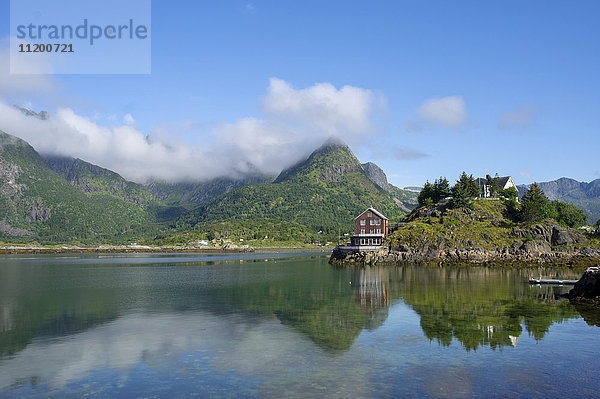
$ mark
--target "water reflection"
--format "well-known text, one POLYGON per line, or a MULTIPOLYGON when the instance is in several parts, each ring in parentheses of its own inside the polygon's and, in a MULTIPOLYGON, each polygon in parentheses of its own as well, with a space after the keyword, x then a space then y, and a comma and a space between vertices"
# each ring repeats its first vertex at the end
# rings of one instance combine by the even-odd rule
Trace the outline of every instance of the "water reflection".
MULTIPOLYGON (((0 263, 0 391, 30 388, 42 384, 50 390, 64 389, 92 375, 117 389, 124 379, 144 380, 150 390, 154 379, 174 378, 173 385, 190 376, 203 383, 201 392, 222 395, 232 383, 236 390, 246 389, 245 396, 281 396, 281 389, 309 374, 314 384, 313 365, 328 369, 327 376, 321 376, 322 385, 314 386, 316 397, 321 388, 351 373, 355 379, 345 383, 339 394, 364 392, 369 373, 352 365, 368 362, 374 368, 373 352, 356 349, 362 333, 381 331, 392 314, 410 315, 406 321, 393 321, 421 331, 404 344, 411 349, 422 341, 438 343, 440 349, 451 347, 473 352, 485 347, 496 349, 519 346, 525 332, 539 341, 545 337, 552 325, 583 316, 589 325, 600 325, 599 312, 592 308, 576 308, 555 299, 555 294, 565 289, 550 287, 531 287, 525 282, 531 271, 479 268, 395 267, 333 268, 323 259, 284 259, 259 262, 256 257, 242 264, 231 258, 210 265, 206 260, 188 259, 170 264, 163 259, 129 262, 129 258, 113 258, 111 263, 94 264, 91 259, 44 262, 34 259, 0 263), (243 379, 243 388, 234 382, 236 378, 243 379)), ((577 278, 578 272, 543 270, 542 274, 560 273, 563 278, 577 278)), ((374 349, 393 358, 396 354, 385 352, 398 347, 383 343, 374 349)), ((186 392, 198 391, 198 387, 189 386, 186 392)))
POLYGON ((526 271, 479 268, 425 268, 407 267, 399 270, 401 280, 399 296, 420 315, 420 325, 428 338, 446 346, 450 345, 454 339, 458 340, 466 350, 475 350, 482 345, 498 348, 505 346, 516 346, 524 329, 538 340, 542 339, 552 324, 564 322, 566 319, 579 317, 579 313, 566 302, 555 299, 556 294, 564 288, 546 286, 542 287, 531 287, 524 283, 526 271))

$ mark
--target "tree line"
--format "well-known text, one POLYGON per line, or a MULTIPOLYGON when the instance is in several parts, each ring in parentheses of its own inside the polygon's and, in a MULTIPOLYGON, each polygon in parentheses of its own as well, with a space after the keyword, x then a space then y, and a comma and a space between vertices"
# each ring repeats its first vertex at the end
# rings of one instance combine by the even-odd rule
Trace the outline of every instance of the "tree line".
MULTIPOLYGON (((518 190, 513 187, 501 189, 497 175, 493 178, 488 174, 486 178, 489 195, 504 201, 507 207, 508 216, 515 221, 527 223, 535 223, 547 219, 554 219, 559 223, 571 227, 579 227, 587 224, 587 216, 581 209, 574 205, 559 201, 550 201, 538 185, 534 182, 524 194, 520 202, 518 200, 518 190)), ((432 183, 426 182, 418 197, 419 206, 428 206, 446 200, 450 208, 462 208, 473 209, 472 199, 483 196, 482 187, 479 187, 474 177, 463 172, 455 184, 451 187, 446 177, 441 177, 432 183)), ((596 231, 600 231, 600 219, 596 224, 596 231)))

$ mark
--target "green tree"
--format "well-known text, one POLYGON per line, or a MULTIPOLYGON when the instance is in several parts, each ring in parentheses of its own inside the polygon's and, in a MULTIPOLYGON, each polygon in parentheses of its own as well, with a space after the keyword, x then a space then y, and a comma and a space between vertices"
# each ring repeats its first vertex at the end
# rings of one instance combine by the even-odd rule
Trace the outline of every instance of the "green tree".
POLYGON ((459 179, 456 183, 452 188, 451 191, 452 198, 449 205, 453 208, 466 208, 473 209, 470 199, 479 195, 479 189, 475 180, 472 175, 467 176, 466 172, 463 171, 459 179))
POLYGON ((559 201, 552 201, 551 205, 555 210, 556 215, 555 219, 560 223, 565 225, 569 227, 579 227, 587 224, 587 215, 579 208, 575 205, 559 201))
POLYGON ((435 202, 439 202, 439 200, 443 199, 450 196, 450 188, 448 180, 444 177, 445 178, 441 177, 435 181, 433 185, 434 194, 433 201, 435 202))
POLYGON ((500 196, 506 198, 506 199, 516 201, 518 197, 518 190, 514 187, 510 187, 506 189, 500 191, 500 196))
POLYGON ((450 201, 450 207, 455 208, 466 208, 473 209, 473 205, 471 203, 471 197, 468 186, 457 182, 452 188, 452 198, 450 201))
POLYGON ((600 219, 598 219, 598 220, 595 224, 595 234, 599 236, 600 236, 600 219))
POLYGON ((423 188, 419 193, 418 198, 418 202, 420 206, 429 205, 433 203, 434 191, 433 186, 428 180, 423 187, 423 188))
POLYGON ((473 175, 468 175, 463 171, 459 179, 453 189, 458 185, 461 186, 458 190, 462 191, 469 197, 476 197, 480 195, 480 190, 473 175))
POLYGON ((419 206, 428 205, 439 202, 442 199, 450 196, 450 190, 448 180, 445 178, 440 177, 440 178, 435 180, 433 184, 426 182, 423 188, 420 192, 418 198, 419 206))
POLYGON ((550 216, 551 214, 550 205, 548 199, 540 187, 534 182, 525 193, 523 196, 520 214, 520 218, 523 222, 532 223, 538 222, 550 216))

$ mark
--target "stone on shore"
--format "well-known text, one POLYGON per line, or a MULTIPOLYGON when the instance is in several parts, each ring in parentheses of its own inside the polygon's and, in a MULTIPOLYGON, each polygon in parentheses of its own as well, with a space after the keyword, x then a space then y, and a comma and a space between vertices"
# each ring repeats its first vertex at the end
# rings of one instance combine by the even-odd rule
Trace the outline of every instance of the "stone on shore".
POLYGON ((600 266, 593 267, 589 267, 584 273, 581 278, 570 291, 567 295, 572 303, 582 303, 600 305, 600 266))

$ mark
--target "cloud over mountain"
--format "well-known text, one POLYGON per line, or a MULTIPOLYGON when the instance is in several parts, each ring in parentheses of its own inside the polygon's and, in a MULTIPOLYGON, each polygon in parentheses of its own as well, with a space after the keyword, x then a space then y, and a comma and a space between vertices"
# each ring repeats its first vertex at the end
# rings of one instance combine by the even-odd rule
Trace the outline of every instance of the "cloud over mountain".
POLYGON ((339 89, 328 83, 319 83, 303 89, 296 89, 284 80, 272 78, 262 103, 263 116, 242 118, 234 123, 218 125, 208 133, 203 143, 191 143, 175 137, 157 140, 136 128, 134 115, 125 114, 121 126, 101 125, 69 108, 60 108, 43 119, 29 116, 5 102, 0 102, 0 130, 24 139, 40 152, 79 158, 118 172, 127 178, 139 182, 153 177, 172 181, 199 180, 244 172, 255 169, 268 173, 277 173, 306 155, 329 137, 336 136, 349 143, 360 143, 367 135, 377 133, 372 121, 376 112, 385 106, 385 98, 369 90, 345 85, 339 89))

